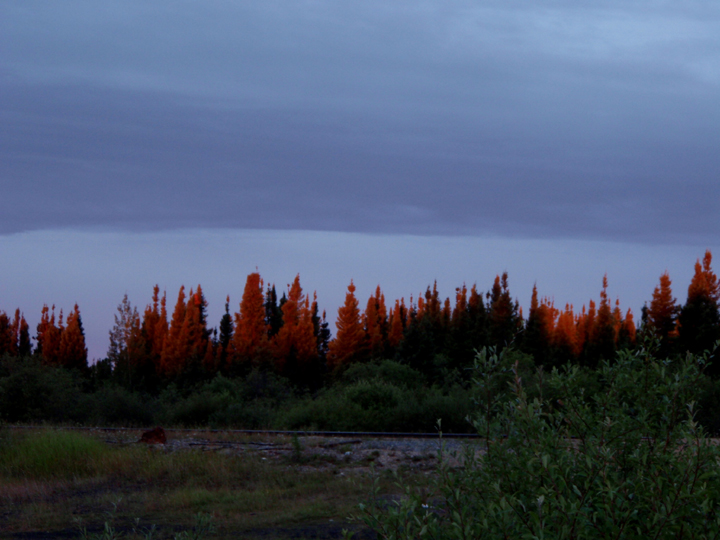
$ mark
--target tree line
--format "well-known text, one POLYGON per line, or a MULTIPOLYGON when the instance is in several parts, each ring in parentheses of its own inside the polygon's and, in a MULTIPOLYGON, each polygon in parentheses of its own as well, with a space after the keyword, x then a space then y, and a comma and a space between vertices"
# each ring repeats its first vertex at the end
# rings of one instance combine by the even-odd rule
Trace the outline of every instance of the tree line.
MULTIPOLYGON (((307 294, 301 287, 299 274, 279 298, 274 284, 265 284, 258 271, 248 275, 237 312, 231 313, 229 296, 217 328, 208 326, 206 300, 200 285, 188 291, 181 286, 172 313, 168 312, 167 297, 156 284, 151 301, 141 314, 125 296, 118 307, 106 358, 89 367, 82 321, 77 304, 68 315, 44 305, 32 346, 28 324, 18 308, 12 318, 0 311, 0 356, 38 358, 43 364, 69 368, 114 381, 130 389, 155 392, 171 383, 185 386, 212 379, 218 373, 231 377, 243 377, 253 370, 269 371, 286 378, 298 387, 317 390, 349 366, 373 360, 391 359, 424 374, 429 381, 455 376, 462 378, 478 350, 490 346, 500 350, 510 345, 532 357, 535 364, 549 368, 571 363, 594 369, 602 359, 612 359, 618 350, 634 348, 640 333, 659 338, 661 358, 709 349, 720 337, 720 284, 711 267, 712 256, 709 250, 696 264, 684 306, 673 297, 671 280, 667 272, 661 276, 649 303, 644 306, 638 326, 631 309, 624 310, 609 298, 607 276, 603 280, 598 303, 593 300, 579 309, 571 305, 556 307, 552 299, 539 296, 535 286, 527 318, 510 293, 507 272, 497 276, 490 290, 482 294, 475 285, 457 287, 453 298, 441 298, 436 283, 415 299, 397 299, 388 304, 379 285, 362 308, 351 280, 343 304, 338 311, 334 338, 325 311, 320 314, 316 294, 307 294)), ((720 373, 720 364, 707 371, 713 378, 720 373)))

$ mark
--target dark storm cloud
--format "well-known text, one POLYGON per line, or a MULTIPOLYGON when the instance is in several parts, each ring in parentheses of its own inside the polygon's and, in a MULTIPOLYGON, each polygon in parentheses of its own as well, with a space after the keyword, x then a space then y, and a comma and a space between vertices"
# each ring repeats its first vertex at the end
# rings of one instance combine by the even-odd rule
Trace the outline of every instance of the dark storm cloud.
POLYGON ((145 230, 184 227, 278 228, 428 234, 498 233, 525 236, 572 236, 653 241, 714 241, 720 231, 720 151, 720 9, 712 3, 686 3, 682 8, 651 2, 605 4, 591 9, 562 3, 367 2, 88 2, 36 3, 31 1, 0 6, 0 183, 0 233, 67 226, 105 226, 145 230))

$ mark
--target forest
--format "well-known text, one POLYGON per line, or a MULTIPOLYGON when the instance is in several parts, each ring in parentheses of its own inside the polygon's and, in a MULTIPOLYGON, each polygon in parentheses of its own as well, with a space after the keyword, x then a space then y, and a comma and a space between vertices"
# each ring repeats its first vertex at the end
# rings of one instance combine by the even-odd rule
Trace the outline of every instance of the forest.
MULTIPOLYGON (((258 272, 249 274, 237 312, 231 312, 229 297, 217 328, 207 322, 207 303, 201 285, 187 290, 181 286, 172 313, 158 285, 141 314, 125 295, 117 309, 106 358, 89 365, 80 310, 76 304, 68 314, 45 305, 34 337, 20 309, 11 316, 0 310, 0 421, 15 423, 48 423, 145 426, 152 425, 341 430, 432 431, 440 417, 446 432, 473 431, 466 418, 474 408, 473 366, 479 350, 503 351, 508 366, 516 364, 531 394, 534 380, 567 364, 579 366, 591 392, 601 360, 612 360, 619 351, 632 350, 639 343, 652 343, 657 357, 670 363, 686 354, 713 350, 720 337, 720 284, 711 267, 712 255, 709 250, 697 263, 683 306, 673 296, 671 276, 664 272, 638 319, 607 296, 608 279, 604 276, 598 298, 581 307, 559 306, 533 289, 531 303, 526 315, 511 294, 507 272, 497 276, 488 292, 462 284, 451 297, 441 297, 435 283, 415 298, 386 300, 380 285, 362 308, 351 280, 343 304, 338 310, 333 337, 327 315, 318 308, 317 295, 303 291, 299 274, 280 296, 274 284, 266 284, 258 272)), ((698 420, 714 434, 720 429, 720 362, 705 365, 698 420)))

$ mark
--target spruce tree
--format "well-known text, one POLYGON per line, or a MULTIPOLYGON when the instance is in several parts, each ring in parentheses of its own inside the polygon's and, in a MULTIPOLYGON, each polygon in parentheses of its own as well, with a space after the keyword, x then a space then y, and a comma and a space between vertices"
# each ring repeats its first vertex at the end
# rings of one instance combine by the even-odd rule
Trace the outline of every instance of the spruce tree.
MULTIPOLYGON (((712 256, 708 249, 701 265, 699 259, 695 265, 695 273, 688 289, 688 298, 679 315, 679 346, 682 352, 688 351, 696 354, 704 350, 714 350, 715 343, 720 337, 720 314, 718 305, 720 298, 720 284, 717 277, 711 268, 712 256)), ((714 362, 709 369, 709 373, 714 377, 720 376, 720 363, 714 362)))

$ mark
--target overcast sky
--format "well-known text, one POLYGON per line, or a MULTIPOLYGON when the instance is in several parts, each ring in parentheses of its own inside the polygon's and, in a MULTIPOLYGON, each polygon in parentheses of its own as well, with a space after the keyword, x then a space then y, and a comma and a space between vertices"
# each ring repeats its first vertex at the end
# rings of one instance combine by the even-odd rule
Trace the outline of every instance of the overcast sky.
MULTIPOLYGON (((590 258, 602 244, 619 260, 640 256, 643 247, 673 257, 690 246, 689 270, 695 258, 720 242, 720 6, 717 2, 452 1, 179 1, 111 0, 0 1, 0 235, 6 235, 0 260, 19 256, 18 237, 32 250, 54 254, 44 260, 48 272, 73 250, 48 250, 47 243, 91 233, 139 254, 183 230, 191 234, 258 234, 269 243, 281 241, 283 231, 307 231, 293 237, 300 253, 332 256, 331 252, 313 251, 322 238, 375 239, 375 257, 391 256, 412 236, 457 268, 448 239, 504 239, 545 246, 546 253, 564 253, 568 245, 590 258), (323 237, 319 231, 352 235, 323 237)), ((173 269, 158 259, 152 276, 129 274, 127 283, 174 281, 173 269)), ((17 300, 37 282, 10 280, 8 262, 0 279, 12 285, 3 296, 17 300)), ((282 259, 248 254, 244 266, 268 265, 272 275, 282 259)), ((356 263, 353 276, 326 273, 309 279, 345 282, 365 271, 356 263)), ((466 276, 466 282, 489 288, 493 276, 466 276)), ((659 275, 654 267, 646 276, 648 299, 659 275)), ((387 281, 403 278, 403 268, 387 268, 387 281)), ((603 274, 582 277, 595 288, 603 274)), ((34 313, 42 307, 20 303, 25 311, 34 313)), ((423 273, 444 279, 442 268, 423 273)), ((217 255, 207 265, 224 265, 217 255)), ((0 309, 15 309, 0 298, 0 309)), ((72 288, 69 281, 55 290, 72 288)))

